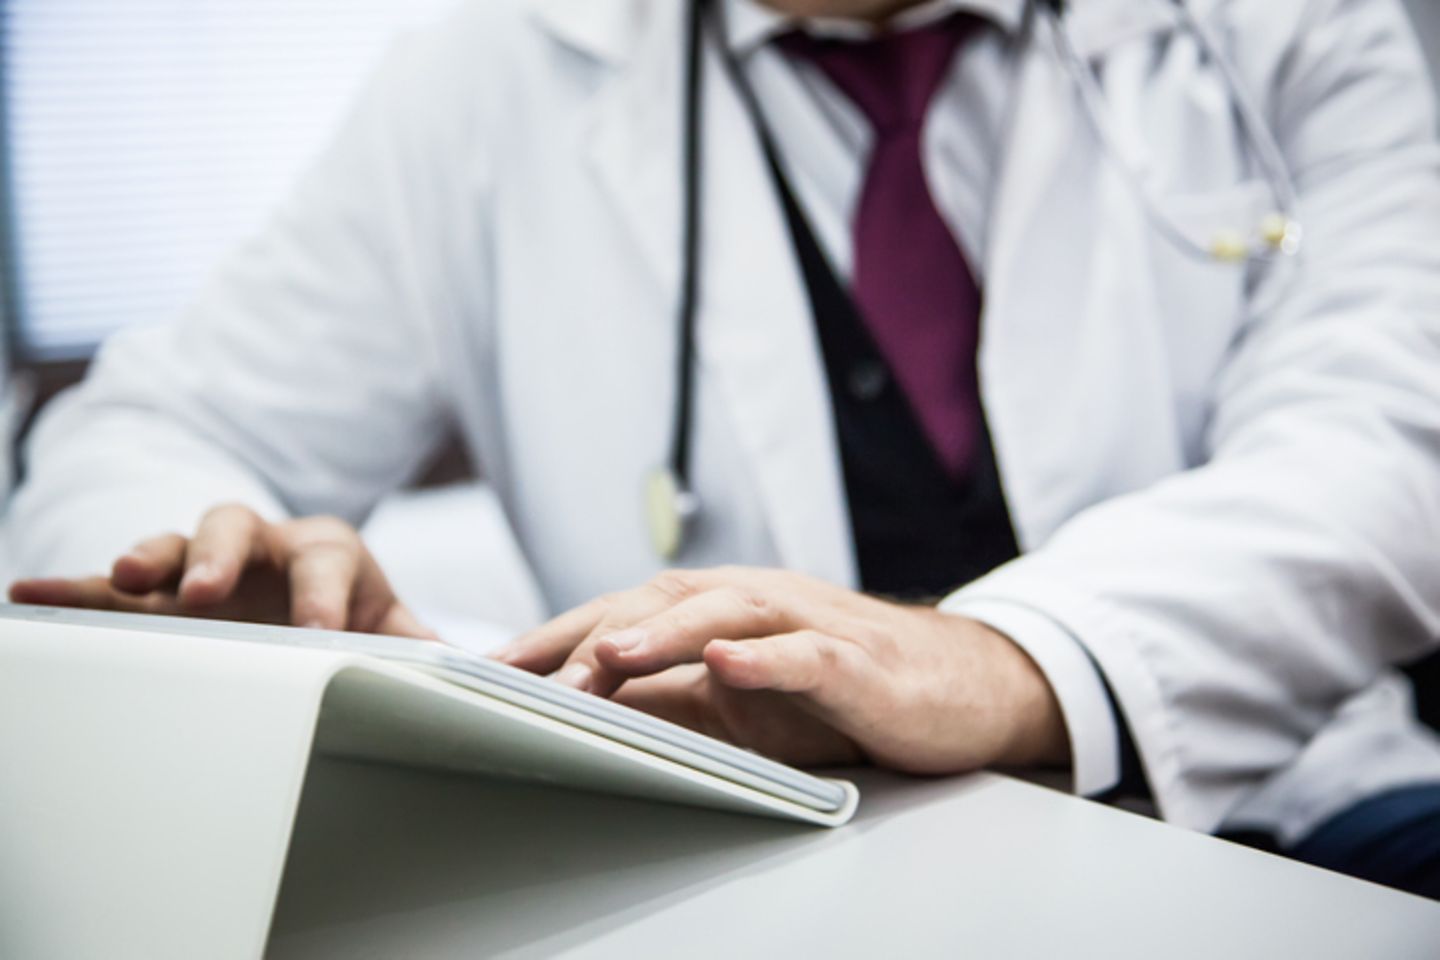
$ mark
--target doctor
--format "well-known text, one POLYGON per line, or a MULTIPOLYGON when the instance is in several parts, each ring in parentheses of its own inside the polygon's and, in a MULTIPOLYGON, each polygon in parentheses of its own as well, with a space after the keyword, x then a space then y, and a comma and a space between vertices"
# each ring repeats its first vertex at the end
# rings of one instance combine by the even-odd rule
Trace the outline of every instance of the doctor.
POLYGON ((457 425, 496 489, 549 604, 563 615, 506 650, 506 659, 799 762, 868 759, 909 771, 948 772, 1001 763, 1070 763, 1080 793, 1147 786, 1167 820, 1200 830, 1259 828, 1293 852, 1400 795, 1432 825, 1440 818, 1440 744, 1414 720, 1407 687, 1389 668, 1429 649, 1440 622, 1440 149, 1418 49, 1395 0, 1077 0, 1067 5, 1000 0, 715 0, 700 18, 676 0, 477 0, 400 48, 269 229, 233 257, 183 323, 122 334, 106 346, 86 384, 44 417, 11 523, 27 570, 66 577, 114 565, 108 578, 32 580, 14 587, 19 600, 212 613, 424 635, 352 528, 457 425))

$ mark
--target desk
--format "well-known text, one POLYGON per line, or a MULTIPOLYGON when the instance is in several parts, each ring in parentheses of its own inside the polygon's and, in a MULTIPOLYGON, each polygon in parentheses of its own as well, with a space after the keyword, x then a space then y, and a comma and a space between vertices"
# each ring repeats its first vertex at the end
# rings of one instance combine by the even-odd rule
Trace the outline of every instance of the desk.
POLYGON ((864 799, 855 823, 837 831, 822 831, 744 817, 332 760, 316 760, 306 787, 270 944, 273 958, 614 957, 1019 957, 1432 958, 1440 955, 1440 905, 1275 858, 995 774, 922 782, 864 770, 858 776, 864 799), (518 831, 511 826, 521 817, 541 829, 518 831))

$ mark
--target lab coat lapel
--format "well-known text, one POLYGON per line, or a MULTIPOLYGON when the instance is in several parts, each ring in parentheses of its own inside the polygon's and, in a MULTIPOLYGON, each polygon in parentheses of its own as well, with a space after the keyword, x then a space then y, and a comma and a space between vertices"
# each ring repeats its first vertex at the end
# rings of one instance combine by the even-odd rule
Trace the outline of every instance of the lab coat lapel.
MULTIPOLYGON (((1082 60, 1088 60, 1101 56, 1112 47, 1174 27, 1179 20, 1174 4, 1150 2, 1138 3, 1133 0, 1081 0, 1071 3, 1065 19, 1071 43, 1082 60)), ((1215 0, 1186 0, 1193 13, 1203 17, 1215 0)))
MULTIPOLYGON (((682 87, 682 17, 656 14, 644 26, 645 34, 635 40, 634 54, 610 69, 610 78, 597 97, 585 133, 585 148, 602 193, 612 201, 639 253, 666 290, 678 288, 680 270, 681 208, 678 186, 681 171, 680 94, 682 87)), ((606 0, 597 0, 597 7, 614 6, 606 0)))
POLYGON ((702 353, 708 367, 719 377, 759 487, 779 553, 787 566, 840 584, 855 585, 857 573, 828 385, 809 301, 789 231, 754 129, 735 90, 725 81, 717 56, 709 64, 707 111, 710 121, 705 157, 709 180, 707 190, 706 270, 700 326, 702 353))
MULTIPOLYGON (((1114 492, 1104 485, 1121 464, 1101 462, 1107 450, 1144 446, 1123 441, 1127 431, 1139 436, 1154 417, 1092 403, 1081 412, 1066 407, 1063 397, 1081 397, 1154 372, 1104 368, 1114 358, 1147 350, 1135 320, 1156 308, 1145 298, 1143 277, 1115 283, 1116 258, 1134 253, 1127 266, 1144 271, 1148 230, 1133 231, 1130 190, 1117 184, 1113 160, 1105 155, 1088 125, 1075 83, 1060 55, 1050 19, 1040 17, 1019 63, 1012 120, 999 179, 986 260, 986 304, 979 361, 983 393, 997 458, 1019 541, 1027 550, 1042 542, 1079 508, 1114 492)), ((1071 23, 1081 55, 1089 62, 1147 34, 1173 26, 1173 17, 1136 19, 1129 0, 1086 0, 1076 3, 1071 23)), ((1167 449, 1159 438, 1150 446, 1167 449)))
POLYGON ((1059 174, 1069 151, 1075 148, 1078 109, 1073 84, 1058 59, 1049 21, 1033 12, 1033 39, 1019 55, 1010 126, 997 182, 985 268, 985 299, 979 365, 982 392, 998 465, 1021 546, 1032 547, 1050 520, 1038 506, 1054 498, 1036 487, 1032 445, 1048 440, 1031 436, 1038 412, 1030 398, 1016 387, 1016 371, 1023 369, 1024 358, 1011 355, 1025 347, 1028 336, 1014 336, 1016 326, 1036 328, 1060 322, 1085 302, 1085 291, 1045 279, 1041 310, 1036 310, 1038 264, 1034 252, 1036 232, 1046 230, 1043 212, 1053 201, 1059 174))
POLYGON ((997 177, 996 194, 986 266, 987 285, 993 288, 1013 281, 1014 271, 1025 263, 1023 241, 1033 227, 1040 207, 1071 144, 1074 126, 1073 87, 1055 57, 1054 44, 1048 21, 1041 19, 1036 25, 1032 41, 1020 55, 1017 84, 1013 94, 1012 119, 1004 152, 1004 161, 997 177))
MULTIPOLYGON (((698 335, 701 379, 715 377, 758 491, 775 545, 783 565, 841 584, 855 583, 855 564, 827 386, 809 306, 787 230, 754 131, 713 49, 707 57, 703 167, 706 179, 698 335)), ((674 302, 680 281, 682 116, 679 95, 682 89, 685 3, 653 4, 632 59, 618 70, 597 104, 587 147, 601 189, 611 198, 663 290, 660 303, 674 302)), ((672 312, 661 312, 659 322, 673 323, 672 312)), ((707 443, 702 429, 695 443, 707 443)))
POLYGON ((633 54, 637 37, 633 0, 529 0, 530 13, 555 38, 588 55, 613 64, 623 61, 633 54))
MULTIPOLYGON (((1002 168, 999 173, 987 267, 987 284, 994 286, 1019 281, 1015 271, 1031 265, 1026 258, 1026 235, 1038 226, 1042 204, 1057 185, 1056 178, 1069 151, 1075 148, 1083 114, 1074 81, 1064 65, 1063 55, 1050 18, 1037 14, 1032 6, 1031 41, 1022 52, 1002 168)), ((1134 3, 1130 0, 1080 0, 1069 5, 1065 23, 1076 53, 1087 62, 1100 58, 1113 46, 1174 25, 1177 17, 1167 5, 1134 3)))

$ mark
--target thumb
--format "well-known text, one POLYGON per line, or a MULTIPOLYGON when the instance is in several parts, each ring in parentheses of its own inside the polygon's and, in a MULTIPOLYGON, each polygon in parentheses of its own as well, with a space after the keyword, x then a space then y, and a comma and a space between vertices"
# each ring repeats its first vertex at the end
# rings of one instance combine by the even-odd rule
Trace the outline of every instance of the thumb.
POLYGON ((748 691, 768 691, 786 695, 795 706, 846 739, 861 756, 903 769, 906 758, 904 736, 896 737, 894 683, 863 646, 816 631, 810 630, 745 641, 713 641, 704 649, 704 662, 713 680, 729 688, 748 691))
POLYGON ((858 701, 860 684, 864 681, 863 653, 854 645, 817 631, 807 630, 744 641, 713 640, 704 649, 704 660, 707 667, 722 684, 740 690, 767 690, 798 695, 809 701, 822 713, 844 715, 858 701))

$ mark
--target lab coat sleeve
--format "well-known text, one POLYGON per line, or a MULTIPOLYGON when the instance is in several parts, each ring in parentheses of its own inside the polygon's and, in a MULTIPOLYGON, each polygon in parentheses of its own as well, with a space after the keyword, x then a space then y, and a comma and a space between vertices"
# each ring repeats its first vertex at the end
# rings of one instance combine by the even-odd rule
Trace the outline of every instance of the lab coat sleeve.
POLYGON ((1403 10, 1392 0, 1319 0, 1307 6, 1310 20, 1292 34, 1262 95, 1298 187, 1309 243, 1300 279, 1266 315, 1256 316, 1215 384, 1204 465, 1082 512, 1032 552, 963 590, 952 603, 1003 602, 1045 612, 1085 644, 1116 694, 1163 816, 1193 829, 1212 830, 1264 778, 1289 763, 1343 702, 1391 666, 1420 656, 1440 633, 1440 224, 1440 160, 1429 80, 1403 10))
MULTIPOLYGON (((187 315, 175 322, 122 332, 105 345, 85 382, 45 413, 28 446, 28 478, 11 510, 9 532, 19 574, 78 575, 105 570, 117 554, 144 537, 175 530, 189 532, 205 509, 222 502, 246 503, 269 517, 330 513, 356 522, 421 463, 446 429, 447 408, 433 330, 451 304, 445 224, 468 219, 454 216, 456 201, 476 195, 472 179, 483 176, 484 158, 457 143, 467 127, 467 113, 445 89, 448 74, 431 41, 401 43, 358 100, 333 141, 260 234, 227 260, 187 315)), ((484 284, 478 256, 468 282, 484 284)))

